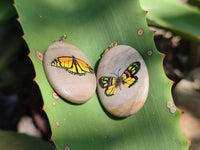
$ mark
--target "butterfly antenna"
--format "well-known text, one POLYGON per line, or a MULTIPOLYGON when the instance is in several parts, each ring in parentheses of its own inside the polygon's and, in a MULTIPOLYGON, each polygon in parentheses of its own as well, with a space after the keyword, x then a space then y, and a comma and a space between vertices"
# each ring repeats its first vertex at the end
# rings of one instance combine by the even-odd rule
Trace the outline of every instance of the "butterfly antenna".
POLYGON ((121 69, 121 67, 118 71, 118 76, 119 78, 119 73, 121 69))
POLYGON ((117 78, 118 76, 118 75, 114 73, 110 73, 116 76, 117 78))

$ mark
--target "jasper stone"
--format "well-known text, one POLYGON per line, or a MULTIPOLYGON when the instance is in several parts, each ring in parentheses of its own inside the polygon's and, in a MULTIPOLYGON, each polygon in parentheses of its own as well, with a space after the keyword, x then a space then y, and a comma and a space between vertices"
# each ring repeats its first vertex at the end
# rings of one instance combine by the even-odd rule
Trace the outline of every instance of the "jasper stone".
POLYGON ((137 112, 141 109, 145 102, 148 94, 149 86, 149 78, 147 68, 143 59, 139 53, 133 48, 129 46, 125 45, 120 45, 110 49, 103 57, 100 62, 98 67, 97 76, 97 85, 98 93, 100 100, 102 104, 108 112, 115 116, 120 117, 126 117, 131 115, 137 112))
POLYGON ((59 41, 51 44, 47 49, 44 55, 44 67, 46 74, 47 77, 54 90, 62 97, 67 100, 73 103, 77 103, 78 104, 83 103, 90 99, 93 95, 96 89, 96 78, 93 70, 91 64, 87 58, 78 48, 71 44, 67 43, 63 41, 59 41))

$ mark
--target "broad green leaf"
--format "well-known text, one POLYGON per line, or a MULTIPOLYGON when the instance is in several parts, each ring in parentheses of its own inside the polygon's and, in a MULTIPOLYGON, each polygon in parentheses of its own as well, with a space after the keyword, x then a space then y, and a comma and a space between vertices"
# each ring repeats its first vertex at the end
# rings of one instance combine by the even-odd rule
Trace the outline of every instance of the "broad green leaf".
POLYGON ((142 150, 186 150, 188 147, 188 142, 182 134, 179 121, 180 117, 180 111, 176 111, 174 114, 170 113, 168 108, 166 107, 167 101, 172 101, 171 92, 171 83, 165 76, 162 65, 163 56, 157 52, 153 40, 153 33, 149 29, 146 23, 145 12, 141 8, 138 0, 103 0, 99 1, 89 0, 32 0, 27 1, 23 0, 15 0, 16 6, 24 33, 25 39, 30 50, 30 54, 36 73, 36 80, 40 88, 44 102, 44 107, 49 119, 52 131, 52 137, 58 150, 63 150, 66 145, 72 150, 80 150, 84 149, 89 150, 114 150, 118 149, 129 150, 133 149, 142 150), (47 47, 56 39, 65 33, 68 35, 67 42, 72 44, 82 50, 91 62, 94 67, 97 68, 101 55, 108 46, 114 41, 118 42, 118 45, 128 45, 133 47, 139 51, 147 65, 150 79, 150 87, 148 97, 146 102, 142 109, 136 114, 124 119, 115 118, 108 114, 102 107, 96 93, 89 101, 81 105, 74 105, 61 98, 55 100, 52 95, 54 91, 51 86, 46 77, 43 66, 43 62, 36 57, 36 51, 44 54, 47 47), (138 29, 143 29, 145 33, 141 36, 138 35, 138 29), (151 57, 146 54, 152 49, 153 54, 151 57))
POLYGON ((173 0, 161 0, 163 1, 157 0, 150 0, 152 1, 146 0, 141 0, 142 9, 143 8, 149 12, 147 15, 148 24, 154 26, 155 26, 169 30, 170 30, 175 33, 180 35, 189 40, 200 43, 200 29, 199 31, 200 23, 200 11, 186 4, 182 4, 177 2, 173 0))
POLYGON ((13 6, 12 7, 12 2, 14 1, 8 0, 1 0, 0 3, 0 23, 4 22, 3 21, 8 19, 16 14, 16 12, 13 6))
POLYGON ((3 150, 45 150, 43 149, 49 150, 53 150, 55 149, 53 145, 54 144, 52 144, 48 142, 35 137, 33 137, 23 134, 16 133, 11 131, 2 131, 1 129, 0 134, 0 149, 3 150))

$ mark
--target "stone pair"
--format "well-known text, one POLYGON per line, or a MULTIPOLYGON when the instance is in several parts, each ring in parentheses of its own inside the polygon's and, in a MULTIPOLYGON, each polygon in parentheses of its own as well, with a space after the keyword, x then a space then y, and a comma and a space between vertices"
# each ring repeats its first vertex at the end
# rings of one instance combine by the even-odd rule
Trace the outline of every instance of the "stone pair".
POLYGON ((96 77, 93 68, 91 64, 87 58, 78 48, 71 44, 67 43, 63 40, 58 40, 50 45, 47 49, 44 56, 44 66, 47 77, 54 90, 63 98, 73 103, 81 104, 85 102, 91 98, 95 92, 97 87, 99 97, 102 104, 108 112, 115 116, 122 117, 126 117, 131 115, 137 112, 143 106, 148 94, 149 84, 149 80, 147 68, 143 59, 137 51, 133 48, 127 45, 111 46, 107 49, 100 62, 97 71, 97 79, 96 77))

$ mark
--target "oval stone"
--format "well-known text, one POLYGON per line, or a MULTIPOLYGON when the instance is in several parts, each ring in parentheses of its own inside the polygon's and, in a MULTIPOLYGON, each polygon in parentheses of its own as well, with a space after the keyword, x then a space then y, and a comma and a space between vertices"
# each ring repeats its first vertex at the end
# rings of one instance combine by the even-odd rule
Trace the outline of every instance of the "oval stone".
POLYGON ((139 111, 144 104, 146 100, 148 94, 149 86, 149 78, 147 68, 143 59, 139 53, 133 48, 129 46, 125 45, 120 45, 110 49, 103 57, 100 62, 98 67, 97 76, 97 88, 99 97, 102 104, 108 112, 115 116, 120 117, 126 117, 131 115, 139 111))
POLYGON ((78 104, 83 103, 90 99, 93 95, 96 89, 96 77, 92 68, 91 64, 87 58, 78 48, 71 44, 67 43, 63 41, 59 41, 51 44, 47 49, 44 55, 44 67, 46 74, 47 77, 54 90, 62 97, 67 100, 73 103, 77 103, 78 104))

